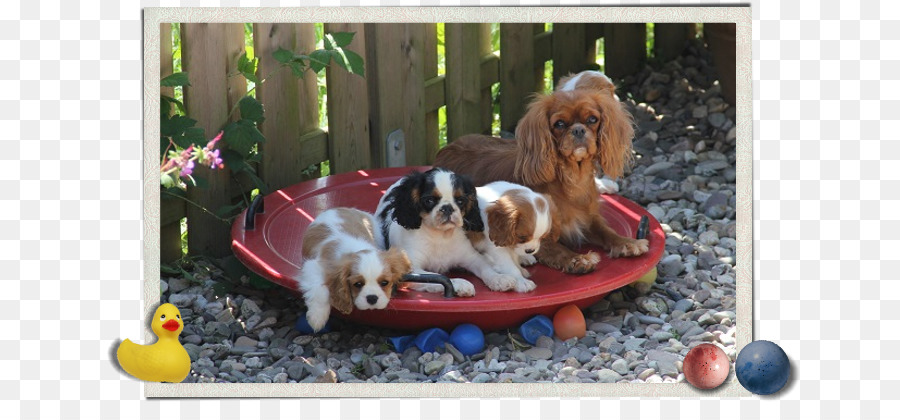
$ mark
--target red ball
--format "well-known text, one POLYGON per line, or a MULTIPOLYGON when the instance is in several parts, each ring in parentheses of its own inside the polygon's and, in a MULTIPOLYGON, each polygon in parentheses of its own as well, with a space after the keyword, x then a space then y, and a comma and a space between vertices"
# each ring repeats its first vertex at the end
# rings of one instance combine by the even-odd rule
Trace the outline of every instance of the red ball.
POLYGON ((701 389, 712 389, 718 387, 724 382, 728 375, 730 370, 730 361, 724 351, 716 345, 710 344, 700 344, 689 351, 684 360, 683 365, 683 370, 685 375, 685 379, 693 386, 701 389))
POLYGON ((586 334, 586 322, 583 314, 579 308, 574 304, 570 304, 558 310, 553 319, 553 324, 555 335, 564 341, 570 338, 574 337, 583 338, 586 334))

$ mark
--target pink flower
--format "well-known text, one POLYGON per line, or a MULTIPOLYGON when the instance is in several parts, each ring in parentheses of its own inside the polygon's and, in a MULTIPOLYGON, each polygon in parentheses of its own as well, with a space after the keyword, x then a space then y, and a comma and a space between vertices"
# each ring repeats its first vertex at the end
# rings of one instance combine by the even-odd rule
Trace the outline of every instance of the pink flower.
POLYGON ((182 167, 181 172, 181 176, 184 177, 191 175, 195 164, 193 160, 187 160, 182 167))

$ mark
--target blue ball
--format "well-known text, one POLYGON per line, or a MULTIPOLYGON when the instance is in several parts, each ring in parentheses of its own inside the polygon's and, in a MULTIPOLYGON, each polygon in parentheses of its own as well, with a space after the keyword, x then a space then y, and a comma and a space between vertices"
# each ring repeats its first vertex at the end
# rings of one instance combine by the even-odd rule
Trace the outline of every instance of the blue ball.
POLYGON ((461 324, 454 329, 450 336, 450 343, 460 351, 464 356, 470 356, 483 350, 485 345, 485 338, 483 333, 480 328, 472 324, 461 324))
POLYGON ((785 385, 790 375, 790 361, 782 348, 773 342, 762 340, 758 340, 750 343, 741 350, 735 362, 735 373, 738 380, 743 387, 752 393, 759 395, 768 395, 780 391, 785 385))
POLYGON ((449 335, 443 330, 439 328, 431 328, 420 333, 414 340, 416 346, 423 352, 433 352, 438 347, 443 347, 448 340, 449 342, 449 335))

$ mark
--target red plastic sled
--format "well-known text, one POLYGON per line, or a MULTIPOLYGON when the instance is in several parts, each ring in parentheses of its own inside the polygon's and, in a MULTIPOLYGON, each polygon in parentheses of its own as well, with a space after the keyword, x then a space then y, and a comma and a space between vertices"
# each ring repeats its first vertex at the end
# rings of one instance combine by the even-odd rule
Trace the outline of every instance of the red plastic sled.
MULTIPOLYGON (((602 210, 609 224, 620 234, 634 237, 641 215, 648 215, 650 222, 648 235, 650 250, 642 256, 610 259, 603 251, 596 249, 603 258, 595 271, 584 275, 569 275, 539 264, 529 268, 537 287, 534 291, 526 293, 489 291, 479 279, 467 273, 452 273, 456 276, 470 279, 476 288, 476 296, 445 298, 442 294, 422 293, 400 288, 384 310, 356 310, 345 317, 335 310, 331 313, 358 323, 398 329, 418 330, 433 327, 451 329, 462 323, 472 323, 487 331, 517 326, 534 315, 541 314, 551 317, 561 307, 571 303, 584 308, 598 301, 611 291, 631 283, 653 268, 663 253, 665 237, 660 225, 645 209, 619 195, 604 195, 602 210)), ((320 212, 335 207, 353 207, 372 213, 384 191, 398 179, 414 169, 424 171, 430 167, 381 169, 340 174, 298 184, 275 192, 264 197, 261 211, 251 206, 232 226, 232 247, 236 257, 257 274, 293 291, 298 291, 296 278, 302 265, 301 253, 302 233, 320 212), (250 210, 252 217, 245 217, 250 210)))

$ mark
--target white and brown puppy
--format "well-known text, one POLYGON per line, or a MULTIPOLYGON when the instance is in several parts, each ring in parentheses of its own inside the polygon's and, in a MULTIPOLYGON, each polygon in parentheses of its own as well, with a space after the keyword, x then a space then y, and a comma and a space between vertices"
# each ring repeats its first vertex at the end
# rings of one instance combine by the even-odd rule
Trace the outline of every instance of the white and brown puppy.
MULTIPOLYGON (((455 268, 463 268, 480 278, 491 290, 502 291, 514 289, 517 283, 513 276, 497 272, 487 258, 476 250, 466 236, 467 232, 484 232, 484 225, 474 185, 468 178, 440 168, 435 168, 423 173, 415 171, 395 182, 386 192, 380 201, 375 214, 378 218, 389 246, 405 250, 412 264, 413 273, 425 274, 432 273, 445 274, 455 268)), ((458 296, 471 296, 475 294, 474 286, 464 278, 450 278, 458 296)), ((430 292, 441 292, 442 286, 432 284, 409 284, 412 289, 430 292)))
POLYGON ((517 283, 514 289, 519 292, 527 292, 535 289, 535 283, 527 278, 531 275, 522 266, 529 266, 537 262, 534 255, 539 249, 543 239, 558 240, 559 227, 553 225, 551 215, 554 210, 553 201, 546 196, 521 185, 503 181, 498 181, 476 188, 485 228, 483 233, 470 233, 469 237, 476 248, 490 258, 498 272, 511 275, 516 278, 517 283))
POLYGON ((380 245, 383 241, 374 215, 352 208, 334 208, 321 213, 307 229, 303 235, 302 252, 304 260, 298 283, 307 307, 307 321, 314 331, 321 329, 329 318, 332 306, 343 313, 350 313, 354 308, 362 310, 386 308, 394 288, 411 269, 410 261, 402 250, 396 249, 383 250, 380 245))

